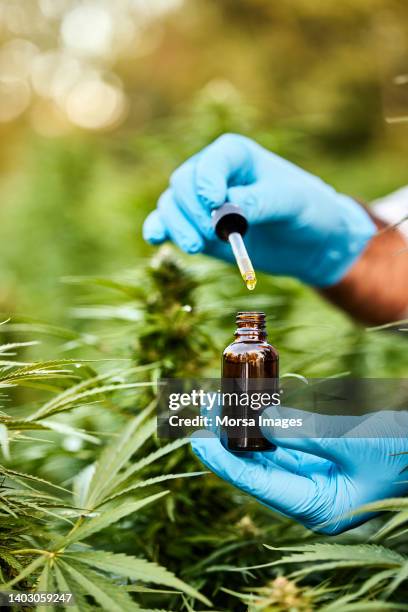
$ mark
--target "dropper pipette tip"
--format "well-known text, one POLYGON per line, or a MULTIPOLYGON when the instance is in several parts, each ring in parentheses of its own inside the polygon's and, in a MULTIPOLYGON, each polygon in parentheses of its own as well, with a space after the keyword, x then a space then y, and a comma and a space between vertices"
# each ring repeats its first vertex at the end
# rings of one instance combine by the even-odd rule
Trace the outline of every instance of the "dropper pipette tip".
POLYGON ((217 236, 222 240, 229 242, 234 256, 242 277, 249 291, 254 290, 257 282, 256 275, 243 240, 243 237, 246 232, 248 227, 248 223, 240 208, 232 203, 227 202, 217 209, 212 212, 213 223, 217 236))
POLYGON ((243 277, 244 281, 248 289, 248 290, 252 291, 255 289, 257 282, 255 272, 248 272, 243 275, 243 277))
POLYGON ((250 291, 254 290, 256 285, 256 275, 241 235, 237 232, 233 232, 228 236, 228 240, 245 284, 250 291))

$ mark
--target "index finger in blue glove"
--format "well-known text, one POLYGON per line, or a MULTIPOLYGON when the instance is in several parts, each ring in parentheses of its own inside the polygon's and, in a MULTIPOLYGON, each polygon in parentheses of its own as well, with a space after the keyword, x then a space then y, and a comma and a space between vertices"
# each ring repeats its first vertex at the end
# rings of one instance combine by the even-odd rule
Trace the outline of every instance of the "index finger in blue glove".
POLYGON ((249 454, 258 461, 267 465, 271 462, 284 469, 288 470, 294 474, 309 477, 311 473, 326 473, 332 463, 322 458, 298 451, 281 447, 276 447, 276 449, 271 451, 253 452, 249 454))
POLYGON ((204 244, 203 238, 176 203, 170 190, 168 188, 160 197, 157 206, 162 220, 171 239, 183 250, 188 253, 196 253, 203 250, 204 244))
POLYGON ((178 205, 189 220, 204 237, 209 240, 214 239, 215 235, 210 212, 198 198, 195 187, 195 166, 196 156, 194 160, 190 159, 174 171, 170 179, 170 184, 173 196, 178 205))
MULTIPOLYGON (((271 462, 276 465, 292 472, 300 472, 300 467, 304 468, 308 457, 314 465, 320 460, 316 456, 304 456, 305 454, 292 450, 281 448, 277 448, 269 452, 246 452, 245 455, 241 454, 241 457, 248 457, 255 458, 261 464, 263 463, 267 465, 271 462)), ((200 415, 205 417, 211 415, 212 419, 208 423, 206 430, 199 430, 194 435, 201 438, 201 434, 206 438, 215 436, 221 440, 222 434, 220 427, 216 425, 216 416, 220 416, 222 411, 221 406, 217 401, 210 411, 207 408, 209 404, 204 401, 200 406, 200 415)))
POLYGON ((221 206, 227 199, 228 187, 233 184, 247 184, 255 181, 252 159, 248 146, 246 137, 234 134, 225 134, 204 149, 197 161, 195 181, 197 193, 201 201, 209 210, 221 206))
POLYGON ((288 197, 287 193, 282 193, 282 189, 277 180, 272 186, 265 181, 258 181, 248 185, 241 185, 228 188, 227 197, 228 201, 233 203, 241 207, 249 223, 253 223, 287 221, 299 214, 299 210, 298 200, 291 201, 288 197))
POLYGON ((148 242, 154 245, 162 244, 168 237, 167 230, 165 225, 158 210, 156 208, 148 215, 144 222, 143 227, 143 238, 148 242))
POLYGON ((245 492, 255 497, 263 503, 286 515, 295 516, 297 508, 301 509, 309 500, 313 500, 316 493, 316 484, 310 479, 293 473, 273 464, 273 459, 269 460, 267 464, 250 457, 242 457, 226 451, 217 437, 198 437, 199 434, 191 438, 192 449, 202 462, 219 476, 245 492))

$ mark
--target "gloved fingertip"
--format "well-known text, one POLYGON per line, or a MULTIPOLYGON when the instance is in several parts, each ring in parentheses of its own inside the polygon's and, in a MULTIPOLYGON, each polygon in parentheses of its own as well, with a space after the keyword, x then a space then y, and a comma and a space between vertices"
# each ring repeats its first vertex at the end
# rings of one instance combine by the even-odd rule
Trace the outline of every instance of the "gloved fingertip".
POLYGON ((187 253, 191 254, 195 254, 203 251, 204 249, 204 242, 201 240, 195 240, 193 241, 184 243, 183 248, 187 253))
POLYGON ((222 191, 215 189, 211 186, 201 185, 197 187, 197 194, 200 201, 207 209, 211 211, 218 208, 225 203, 226 197, 224 190, 222 191))
POLYGON ((194 453, 201 459, 205 461, 207 456, 213 454, 213 450, 217 448, 220 443, 218 438, 215 433, 209 430, 200 430, 193 433, 190 438, 191 447, 194 453))
POLYGON ((204 157, 198 161, 196 172, 196 190, 197 196, 203 206, 204 206, 210 211, 221 206, 221 205, 225 203, 227 195, 227 185, 225 176, 212 166, 212 162, 204 157))
POLYGON ((162 243, 166 241, 166 237, 164 236, 157 236, 151 235, 153 236, 145 237, 144 237, 146 241, 147 242, 153 246, 158 246, 162 244, 162 243))
POLYGON ((166 228, 158 210, 152 211, 145 220, 143 226, 142 233, 144 240, 154 245, 160 244, 167 239, 167 233, 166 228))

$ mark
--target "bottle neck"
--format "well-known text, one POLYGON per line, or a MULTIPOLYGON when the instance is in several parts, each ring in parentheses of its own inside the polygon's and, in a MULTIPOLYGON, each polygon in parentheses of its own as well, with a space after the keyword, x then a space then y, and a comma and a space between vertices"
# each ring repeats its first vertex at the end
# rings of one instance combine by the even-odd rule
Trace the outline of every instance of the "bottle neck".
POLYGON ((242 341, 244 342, 249 340, 262 341, 266 341, 267 337, 265 319, 265 314, 262 312, 239 312, 236 317, 237 328, 234 335, 237 341, 242 341))

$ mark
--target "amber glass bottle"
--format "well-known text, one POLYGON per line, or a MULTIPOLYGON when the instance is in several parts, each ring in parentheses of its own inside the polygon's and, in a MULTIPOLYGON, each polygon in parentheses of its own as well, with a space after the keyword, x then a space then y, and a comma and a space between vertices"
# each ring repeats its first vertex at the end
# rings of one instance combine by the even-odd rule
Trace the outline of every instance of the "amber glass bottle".
MULTIPOLYGON (((240 398, 246 393, 250 396, 264 392, 272 393, 278 391, 279 359, 278 351, 267 342, 265 316, 264 312, 239 312, 236 317, 237 328, 235 332, 235 340, 224 350, 222 362, 222 381, 223 393, 238 393, 240 398)), ((238 419, 238 425, 231 426, 227 425, 222 427, 221 438, 225 447, 232 451, 259 451, 270 450, 275 447, 263 436, 258 424, 258 417, 262 412, 262 408, 254 411, 252 407, 243 405, 242 401, 228 403, 224 402, 222 415, 238 419), (254 417, 256 424, 247 426, 240 424, 254 417)))

